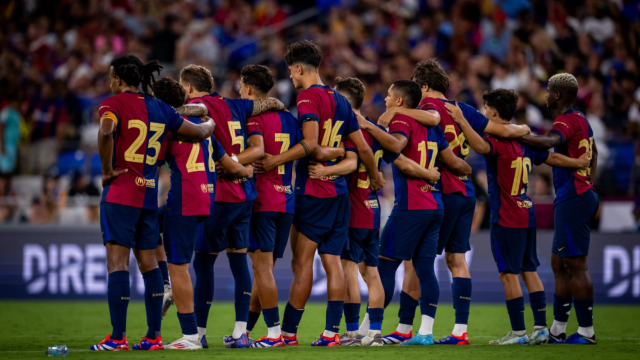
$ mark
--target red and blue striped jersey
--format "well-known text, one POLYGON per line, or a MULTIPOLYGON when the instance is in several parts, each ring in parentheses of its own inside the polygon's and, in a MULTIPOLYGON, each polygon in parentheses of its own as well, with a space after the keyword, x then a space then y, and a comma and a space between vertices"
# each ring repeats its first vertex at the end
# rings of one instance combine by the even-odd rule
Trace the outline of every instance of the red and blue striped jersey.
MULTIPOLYGON (((414 161, 424 168, 430 169, 434 167, 438 153, 450 147, 440 127, 426 127, 421 125, 411 117, 398 114, 390 121, 389 130, 390 134, 401 134, 407 138, 408 142, 402 152, 406 157, 414 161)), ((395 197, 394 210, 434 210, 443 209, 442 194, 437 185, 432 185, 423 179, 410 177, 400 171, 394 164, 393 171, 395 197)))
MULTIPOLYGON (((355 115, 349 102, 340 94, 329 86, 323 85, 314 85, 299 93, 297 100, 297 107, 300 121, 307 119, 318 119, 320 128, 318 142, 320 146, 338 147, 342 141, 352 133, 360 129, 355 115)), ((299 160, 296 169, 296 177, 295 194, 300 195, 307 195, 319 198, 329 198, 348 193, 347 183, 344 176, 332 176, 320 179, 310 179, 308 171, 310 158, 306 157, 299 160)), ((325 166, 333 166, 340 161, 336 160, 324 163, 325 166)))
MULTIPOLYGON (((370 178, 364 165, 361 161, 358 161, 358 167, 350 176, 349 187, 350 203, 351 207, 349 227, 353 228, 372 229, 378 229, 380 226, 380 207, 377 192, 372 190, 370 184, 370 178)), ((375 138, 374 139, 368 131, 363 131, 363 136, 373 151, 378 169, 379 169, 383 160, 390 164, 397 159, 400 154, 395 154, 384 149, 375 138)), ((351 140, 346 140, 345 145, 346 151, 358 152, 351 140)), ((386 129, 367 118, 367 120, 386 132, 386 129)))
MULTIPOLYGON (((470 147, 465 135, 459 126, 451 117, 447 111, 445 105, 447 103, 456 104, 456 102, 435 98, 426 97, 421 101, 419 108, 423 110, 434 110, 439 113, 441 119, 439 124, 454 154, 458 157, 466 161, 470 147)), ((439 183, 444 194, 447 194, 459 192, 466 197, 475 197, 474 188, 470 178, 466 175, 462 176, 455 175, 445 166, 440 166, 441 179, 439 183)), ((457 102, 466 120, 475 131, 480 134, 484 132, 489 120, 474 108, 467 104, 462 102, 457 102)))
MULTIPOLYGON (((199 143, 184 141, 179 135, 170 133, 163 146, 161 158, 166 161, 171 171, 171 187, 168 194, 166 216, 185 216, 210 215, 214 205, 217 174, 215 162, 219 160, 225 155, 225 151, 213 136, 199 143)), ((202 123, 199 118, 192 117, 184 118, 195 124, 202 123)))
MULTIPOLYGON (((583 153, 588 152, 591 154, 594 141, 593 132, 587 120, 584 115, 576 109, 571 109, 555 119, 551 132, 559 134, 562 139, 562 144, 555 148, 555 152, 559 153, 572 158, 579 158, 583 153)), ((589 190, 595 188, 590 180, 591 166, 584 170, 578 170, 566 168, 553 168, 553 181, 556 193, 555 204, 568 199, 579 195, 589 190)))
MULTIPOLYGON (((295 209, 295 198, 292 186, 293 162, 289 162, 262 174, 255 174, 255 185, 258 196, 254 201, 254 212, 280 212, 293 214, 295 209)), ((248 136, 261 135, 264 141, 265 154, 278 155, 290 149, 299 142, 300 128, 298 120, 287 111, 271 111, 249 118, 247 122, 248 136)))
POLYGON ((177 132, 184 120, 173 107, 155 98, 142 93, 124 92, 108 98, 101 103, 99 111, 101 121, 105 119, 113 120, 117 125, 113 134, 114 147, 112 158, 112 165, 114 170, 128 169, 128 172, 117 177, 108 185, 104 189, 101 201, 140 208, 156 210, 158 206, 158 170, 157 161, 161 151, 162 144, 168 131, 177 132))
MULTIPOLYGON (((247 147, 246 130, 246 119, 251 116, 253 109, 253 101, 242 99, 227 99, 214 92, 212 94, 197 98, 192 98, 188 104, 198 103, 202 103, 208 108, 210 117, 212 117, 216 125, 213 135, 222 146, 227 154, 231 157, 240 153, 247 147)), ((245 178, 239 179, 231 179, 221 178, 218 182, 216 191, 215 201, 224 202, 241 203, 254 200, 257 195, 255 189, 254 180, 245 178)))
POLYGON ((509 228, 536 228, 534 205, 527 193, 529 175, 533 165, 539 165, 545 162, 550 154, 546 151, 542 152, 536 151, 515 140, 501 139, 488 136, 485 140, 490 146, 490 152, 485 155, 489 194, 491 210, 490 221, 509 228))

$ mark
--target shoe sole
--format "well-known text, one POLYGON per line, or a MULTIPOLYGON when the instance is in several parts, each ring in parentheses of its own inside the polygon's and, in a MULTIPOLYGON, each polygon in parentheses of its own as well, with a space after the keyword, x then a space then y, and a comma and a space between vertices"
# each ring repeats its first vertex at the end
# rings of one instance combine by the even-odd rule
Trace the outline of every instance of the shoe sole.
POLYGON ((170 301, 169 299, 163 308, 162 311, 162 317, 163 319, 166 315, 170 307, 174 304, 174 300, 172 298, 170 301))

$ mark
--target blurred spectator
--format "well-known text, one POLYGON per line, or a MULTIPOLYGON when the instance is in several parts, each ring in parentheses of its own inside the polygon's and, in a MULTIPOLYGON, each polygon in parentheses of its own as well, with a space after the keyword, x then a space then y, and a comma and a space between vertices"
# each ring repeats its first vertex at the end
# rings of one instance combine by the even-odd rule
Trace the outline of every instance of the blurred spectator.
POLYGON ((19 102, 16 93, 8 93, 6 98, 7 104, 0 112, 0 175, 10 175, 14 173, 16 169, 17 161, 18 143, 20 139, 22 117, 19 111, 19 102))
POLYGON ((84 174, 82 170, 77 169, 71 172, 71 179, 70 186, 67 197, 67 207, 87 207, 87 217, 90 222, 99 222, 99 215, 100 191, 93 182, 90 181, 89 177, 84 174))

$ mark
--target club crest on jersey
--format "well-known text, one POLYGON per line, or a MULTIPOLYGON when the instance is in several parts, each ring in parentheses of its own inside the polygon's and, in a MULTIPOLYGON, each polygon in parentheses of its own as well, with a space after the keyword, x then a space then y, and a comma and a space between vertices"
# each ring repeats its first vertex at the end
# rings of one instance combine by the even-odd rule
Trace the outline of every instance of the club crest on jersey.
POLYGON ((426 192, 430 192, 434 191, 434 192, 438 191, 437 189, 432 186, 428 184, 427 184, 420 186, 421 191, 426 192))
POLYGON ((234 181, 233 182, 237 184, 240 184, 248 180, 247 178, 236 178, 232 180, 234 181))
POLYGON ((201 184, 201 190, 203 193, 207 193, 208 191, 207 184, 201 184))
POLYGON ((324 176, 319 179, 322 181, 329 181, 334 180, 340 176, 332 175, 330 176, 324 176))
POLYGON ((287 194, 292 194, 291 186, 275 185, 274 183, 274 187, 277 192, 283 192, 287 194))
POLYGON ((531 208, 533 205, 531 201, 524 201, 518 200, 517 202, 519 207, 527 208, 531 208))

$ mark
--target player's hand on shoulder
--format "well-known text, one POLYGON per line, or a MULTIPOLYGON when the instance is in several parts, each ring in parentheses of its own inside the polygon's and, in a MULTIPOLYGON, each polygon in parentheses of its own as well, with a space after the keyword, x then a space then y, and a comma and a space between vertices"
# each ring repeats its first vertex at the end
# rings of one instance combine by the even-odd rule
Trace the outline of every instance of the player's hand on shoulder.
POLYGON ((426 179, 428 183, 433 184, 437 183, 439 180, 441 176, 440 171, 439 173, 438 167, 435 167, 431 169, 426 170, 429 172, 429 177, 426 179))
POLYGON ((590 166, 591 162, 591 159, 588 152, 585 152, 578 158, 580 167, 580 169, 586 169, 590 166))
POLYGON ((359 114, 356 114, 357 119, 360 127, 362 130, 367 130, 371 128, 372 126, 372 125, 368 120, 367 122, 366 118, 359 114))
POLYGON ((391 121, 396 114, 396 110, 392 108, 393 109, 389 109, 382 114, 379 118, 377 124, 386 128, 388 127, 391 121))
POLYGON ((109 173, 103 174, 102 179, 102 186, 105 187, 111 183, 114 179, 123 174, 128 172, 128 169, 125 169, 121 170, 111 170, 109 173))
POLYGON ((455 122, 459 123, 464 120, 464 117, 460 108, 457 103, 455 104, 445 103, 445 108, 446 106, 447 111, 455 122))

